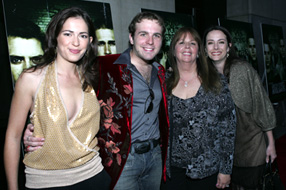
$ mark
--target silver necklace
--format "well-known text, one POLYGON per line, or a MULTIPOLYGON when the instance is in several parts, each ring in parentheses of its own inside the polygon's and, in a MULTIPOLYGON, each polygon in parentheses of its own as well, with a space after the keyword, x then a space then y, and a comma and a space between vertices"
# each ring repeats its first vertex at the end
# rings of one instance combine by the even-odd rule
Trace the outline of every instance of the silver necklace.
POLYGON ((184 80, 180 78, 180 81, 181 79, 184 83, 184 87, 188 87, 188 84, 192 79, 188 81, 184 81, 184 80))
POLYGON ((184 83, 184 87, 187 88, 188 87, 188 83, 192 81, 196 76, 192 77, 189 81, 186 81, 181 78, 179 79, 182 80, 184 83))

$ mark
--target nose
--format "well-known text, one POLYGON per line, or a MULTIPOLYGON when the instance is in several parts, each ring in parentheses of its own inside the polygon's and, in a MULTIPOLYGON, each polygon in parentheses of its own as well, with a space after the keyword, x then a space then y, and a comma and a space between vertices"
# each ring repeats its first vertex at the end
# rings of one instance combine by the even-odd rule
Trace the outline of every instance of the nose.
POLYGON ((149 36, 147 40, 148 45, 149 44, 153 44, 154 42, 154 40, 152 36, 149 36))
POLYGON ((79 46, 80 43, 78 37, 74 36, 73 39, 72 45, 73 44, 75 46, 79 46))
POLYGON ((214 49, 218 49, 218 43, 214 43, 214 49))
POLYGON ((23 65, 23 69, 25 69, 31 67, 33 65, 32 61, 29 57, 25 57, 24 60, 23 65))
POLYGON ((190 48, 191 45, 189 44, 192 42, 185 42, 185 48, 190 48))
POLYGON ((105 55, 111 54, 110 47, 110 46, 107 42, 105 45, 105 55))

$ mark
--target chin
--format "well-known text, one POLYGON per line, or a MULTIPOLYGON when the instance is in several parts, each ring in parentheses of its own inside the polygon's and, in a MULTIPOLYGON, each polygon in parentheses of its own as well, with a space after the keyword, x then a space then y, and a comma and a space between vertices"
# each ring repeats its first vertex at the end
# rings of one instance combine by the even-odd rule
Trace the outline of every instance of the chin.
POLYGON ((223 60, 221 58, 217 57, 211 57, 210 59, 214 61, 218 61, 223 60))

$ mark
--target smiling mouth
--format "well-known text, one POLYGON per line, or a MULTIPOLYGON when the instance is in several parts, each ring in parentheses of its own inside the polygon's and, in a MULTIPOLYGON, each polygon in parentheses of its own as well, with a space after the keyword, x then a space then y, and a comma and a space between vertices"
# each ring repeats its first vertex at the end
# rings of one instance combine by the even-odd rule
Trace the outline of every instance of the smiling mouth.
POLYGON ((80 50, 74 50, 70 49, 70 52, 74 54, 76 54, 80 53, 80 50))
POLYGON ((215 56, 221 55, 221 52, 215 52, 211 53, 214 57, 215 56))
POLYGON ((154 51, 154 48, 142 48, 146 51, 154 51))

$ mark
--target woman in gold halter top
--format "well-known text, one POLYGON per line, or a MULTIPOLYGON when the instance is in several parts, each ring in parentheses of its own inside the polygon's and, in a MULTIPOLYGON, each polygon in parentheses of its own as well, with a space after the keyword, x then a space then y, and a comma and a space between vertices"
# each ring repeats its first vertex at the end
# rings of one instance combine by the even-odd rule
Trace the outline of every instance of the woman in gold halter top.
POLYGON ((27 116, 30 110, 30 119, 34 126, 34 137, 45 137, 45 142, 42 148, 37 149, 36 151, 27 153, 24 158, 26 181, 26 189, 64 188, 69 189, 108 189, 110 180, 108 174, 104 171, 98 151, 98 141, 96 135, 99 129, 100 115, 100 106, 95 93, 92 87, 96 85, 95 72, 92 66, 95 60, 97 51, 97 41, 92 21, 86 12, 81 9, 76 7, 72 7, 61 11, 53 17, 48 26, 46 34, 46 40, 47 46, 41 62, 33 67, 24 71, 17 81, 11 106, 10 115, 6 136, 4 156, 8 185, 8 189, 19 189, 18 184, 18 168, 20 155, 20 145, 21 137, 27 116))

